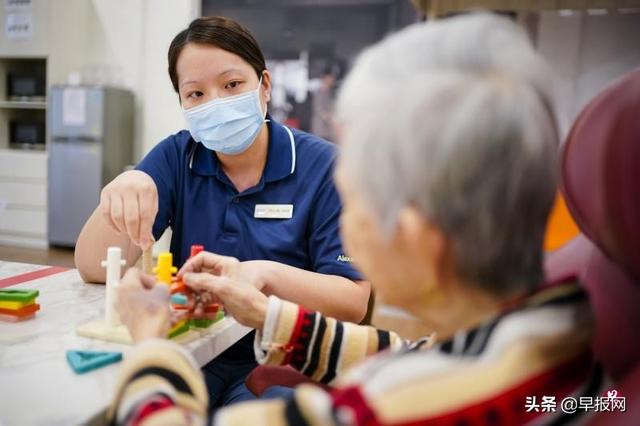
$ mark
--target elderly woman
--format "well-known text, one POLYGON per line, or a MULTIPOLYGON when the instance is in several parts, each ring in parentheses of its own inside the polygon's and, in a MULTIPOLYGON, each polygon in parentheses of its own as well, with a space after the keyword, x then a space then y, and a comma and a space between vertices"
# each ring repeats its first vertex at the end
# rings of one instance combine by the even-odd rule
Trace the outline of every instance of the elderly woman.
MULTIPOLYGON (((490 15, 473 15, 411 27, 364 51, 340 93, 338 108, 342 149, 336 177, 344 203, 341 232, 350 255, 376 288, 381 300, 409 311, 437 334, 433 347, 427 338, 409 344, 394 333, 326 318, 295 304, 258 292, 235 259, 204 252, 187 262, 179 274, 192 289, 216 295, 235 319, 258 330, 255 344, 257 360, 264 364, 289 364, 311 378, 336 387, 330 394, 315 385, 300 385, 291 399, 240 404, 217 412, 215 424, 515 424, 571 421, 584 412, 562 413, 559 403, 566 397, 594 396, 602 392, 602 375, 589 350, 591 318, 587 299, 575 282, 543 287, 542 245, 545 226, 556 188, 556 155, 558 140, 544 66, 523 33, 510 21, 490 15)), ((207 412, 204 383, 191 357, 171 342, 147 339, 165 335, 170 323, 166 290, 134 270, 126 275, 121 286, 122 314, 136 341, 146 340, 125 363, 116 399, 110 413, 120 424, 147 421, 176 424, 202 421, 207 412)))

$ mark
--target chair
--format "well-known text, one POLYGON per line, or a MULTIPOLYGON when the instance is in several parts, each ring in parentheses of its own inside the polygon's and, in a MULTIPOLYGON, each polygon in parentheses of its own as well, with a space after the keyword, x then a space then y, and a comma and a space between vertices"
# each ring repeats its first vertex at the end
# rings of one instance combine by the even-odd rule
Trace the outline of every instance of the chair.
POLYGON ((561 165, 562 187, 568 207, 583 234, 563 247, 547 255, 545 262, 547 281, 556 281, 569 276, 578 276, 589 293, 596 320, 595 336, 592 343, 595 354, 611 377, 617 381, 619 394, 627 397, 628 413, 606 413, 593 419, 594 424, 632 424, 634 417, 629 411, 640 412, 640 399, 637 394, 640 389, 640 69, 637 69, 608 87, 587 105, 577 118, 562 149, 561 165))

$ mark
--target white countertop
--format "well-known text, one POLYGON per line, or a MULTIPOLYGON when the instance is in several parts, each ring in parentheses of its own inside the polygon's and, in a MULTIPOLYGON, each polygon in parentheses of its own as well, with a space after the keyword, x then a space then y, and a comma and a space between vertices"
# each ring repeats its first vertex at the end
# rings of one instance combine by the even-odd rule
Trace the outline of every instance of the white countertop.
MULTIPOLYGON (((41 306, 35 318, 24 322, 12 323, 0 321, 0 425, 67 425, 83 423, 102 410, 111 402, 120 362, 80 375, 75 374, 66 361, 66 350, 93 350, 122 351, 125 357, 131 347, 78 336, 74 333, 77 326, 102 317, 104 313, 105 286, 83 283, 76 270, 63 272, 10 287, 36 289, 40 292, 36 302, 41 306)), ((251 331, 229 317, 213 326, 200 338, 185 345, 202 366, 251 331)), ((44 268, 41 266, 0 261, 0 279, 44 268)))

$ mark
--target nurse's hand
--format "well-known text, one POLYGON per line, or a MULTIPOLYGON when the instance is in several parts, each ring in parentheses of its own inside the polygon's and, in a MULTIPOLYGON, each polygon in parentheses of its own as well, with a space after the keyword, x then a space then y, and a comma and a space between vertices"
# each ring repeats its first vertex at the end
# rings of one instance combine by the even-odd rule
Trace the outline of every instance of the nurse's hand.
POLYGON ((266 315, 268 303, 267 297, 252 284, 247 275, 243 273, 241 262, 234 258, 206 252, 202 252, 188 261, 178 273, 178 277, 182 277, 185 284, 194 290, 210 294, 224 305, 226 311, 240 323, 249 327, 262 330, 266 315))
POLYGON ((126 273, 119 283, 117 290, 117 307, 122 323, 126 325, 135 343, 151 338, 166 338, 171 325, 170 299, 168 286, 161 284, 157 285, 154 276, 142 274, 140 270, 131 267, 126 273))
POLYGON ((145 173, 137 170, 130 170, 122 173, 102 189, 99 208, 107 223, 112 228, 119 234, 126 234, 137 245, 144 249, 153 244, 152 228, 158 209, 158 191, 153 179, 145 173))

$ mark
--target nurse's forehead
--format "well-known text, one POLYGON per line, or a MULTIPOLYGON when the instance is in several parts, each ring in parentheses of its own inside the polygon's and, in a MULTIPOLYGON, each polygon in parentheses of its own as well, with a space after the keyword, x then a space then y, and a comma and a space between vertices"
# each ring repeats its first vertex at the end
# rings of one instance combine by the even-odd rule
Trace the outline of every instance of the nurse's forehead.
POLYGON ((179 56, 176 66, 179 79, 184 81, 223 76, 227 74, 238 73, 243 74, 252 72, 253 68, 238 55, 215 46, 202 44, 189 43, 183 49, 179 56))

